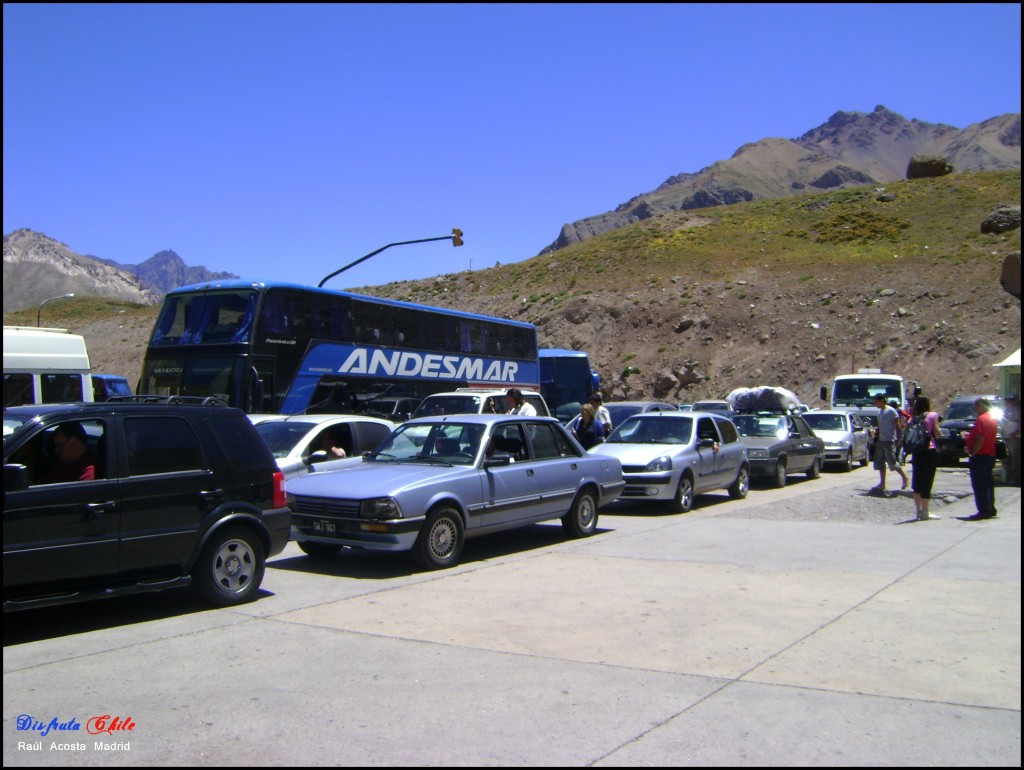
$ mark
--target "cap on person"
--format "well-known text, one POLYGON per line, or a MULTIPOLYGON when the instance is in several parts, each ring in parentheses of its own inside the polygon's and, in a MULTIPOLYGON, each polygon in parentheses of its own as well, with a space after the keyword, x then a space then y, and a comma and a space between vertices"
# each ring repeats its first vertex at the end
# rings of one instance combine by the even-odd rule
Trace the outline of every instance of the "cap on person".
POLYGON ((593 402, 597 402, 599 403, 603 402, 603 397, 601 391, 596 391, 590 396, 589 401, 593 402))

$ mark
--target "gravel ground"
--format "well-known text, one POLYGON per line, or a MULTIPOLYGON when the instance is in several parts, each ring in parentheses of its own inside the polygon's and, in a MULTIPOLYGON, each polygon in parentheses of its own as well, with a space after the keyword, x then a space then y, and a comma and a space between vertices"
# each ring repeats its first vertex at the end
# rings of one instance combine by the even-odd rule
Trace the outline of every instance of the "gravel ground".
MULTIPOLYGON (((852 472, 856 482, 851 485, 823 487, 820 491, 791 498, 774 499, 750 508, 720 515, 773 520, 853 522, 881 524, 916 523, 912 490, 899 491, 900 479, 895 473, 888 473, 889 495, 885 497, 870 493, 870 489, 878 483, 878 472, 870 465, 852 472)), ((967 466, 939 468, 933 488, 931 513, 943 517, 964 516, 974 514, 973 504, 969 502, 950 510, 958 503, 973 496, 967 466)), ((1002 485, 999 481, 1001 469, 997 466, 997 510, 1008 491, 1016 494, 1008 495, 1019 503, 1019 488, 1002 485)), ((766 488, 763 482, 752 487, 755 492, 766 488)), ((845 475, 828 471, 823 478, 845 475)), ((906 467, 908 478, 913 476, 909 463, 906 467)), ((804 483, 802 479, 795 481, 791 479, 789 483, 804 483)))

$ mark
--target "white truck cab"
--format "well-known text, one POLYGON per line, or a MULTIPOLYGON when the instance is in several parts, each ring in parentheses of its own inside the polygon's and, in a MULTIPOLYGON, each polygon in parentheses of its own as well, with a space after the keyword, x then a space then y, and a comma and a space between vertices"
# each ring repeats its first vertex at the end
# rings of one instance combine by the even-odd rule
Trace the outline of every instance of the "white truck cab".
POLYGON ((3 341, 4 408, 24 404, 94 401, 90 363, 85 341, 82 336, 69 333, 68 329, 13 326, 3 326, 3 341))

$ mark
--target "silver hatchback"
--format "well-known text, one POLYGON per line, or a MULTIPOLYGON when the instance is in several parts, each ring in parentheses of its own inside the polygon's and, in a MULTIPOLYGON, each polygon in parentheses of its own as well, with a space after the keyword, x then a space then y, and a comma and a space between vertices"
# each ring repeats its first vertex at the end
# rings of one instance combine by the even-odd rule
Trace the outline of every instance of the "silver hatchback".
POLYGON ((749 466, 746 447, 740 440, 735 426, 729 419, 717 414, 675 411, 645 412, 628 418, 612 431, 606 441, 591 448, 589 454, 614 457, 620 461, 626 483, 620 499, 669 502, 678 513, 691 510, 696 495, 717 490, 727 490, 731 498, 740 499, 746 497, 749 487, 749 466))

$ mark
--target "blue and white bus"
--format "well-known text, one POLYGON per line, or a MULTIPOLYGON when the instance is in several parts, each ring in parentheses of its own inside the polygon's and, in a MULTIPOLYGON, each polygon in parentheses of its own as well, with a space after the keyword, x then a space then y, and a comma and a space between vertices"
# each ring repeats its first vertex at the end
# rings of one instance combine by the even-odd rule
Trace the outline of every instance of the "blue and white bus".
POLYGON ((587 352, 552 348, 542 348, 538 351, 540 370, 541 394, 554 415, 562 421, 567 422, 579 414, 581 404, 589 400, 590 395, 600 389, 600 377, 593 367, 587 352))
POLYGON ((176 289, 167 294, 148 343, 138 390, 142 394, 216 396, 251 413, 355 412, 365 400, 399 397, 422 398, 431 393, 463 387, 540 387, 536 326, 522 322, 296 284, 232 281, 207 283, 176 289))

